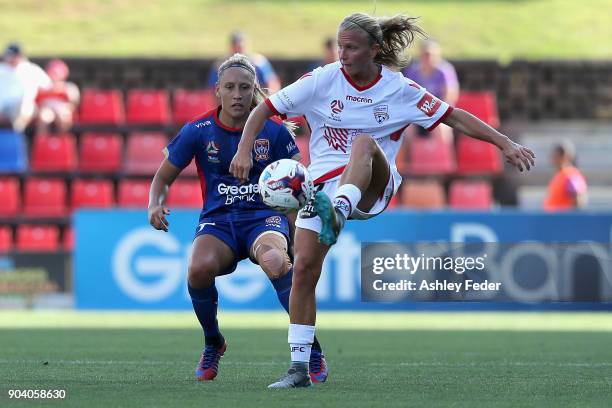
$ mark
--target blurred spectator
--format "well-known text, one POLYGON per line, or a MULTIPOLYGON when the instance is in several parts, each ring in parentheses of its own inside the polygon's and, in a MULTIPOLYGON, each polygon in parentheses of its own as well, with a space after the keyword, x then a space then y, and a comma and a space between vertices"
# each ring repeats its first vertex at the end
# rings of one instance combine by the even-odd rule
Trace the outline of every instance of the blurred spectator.
POLYGON ((582 174, 575 166, 575 147, 571 141, 566 140, 554 146, 551 157, 552 162, 556 170, 556 173, 549 183, 546 197, 544 203, 544 209, 547 211, 560 211, 576 209, 584 207, 587 201, 587 184, 586 180, 582 174))
POLYGON ((327 37, 323 43, 323 58, 319 61, 309 66, 308 72, 312 71, 318 67, 327 65, 334 62, 338 60, 337 40, 331 37, 327 37))
POLYGON ((38 132, 49 133, 51 124, 55 124, 56 128, 59 132, 66 132, 71 129, 73 121, 73 114, 79 102, 80 96, 79 90, 76 84, 67 81, 69 74, 69 69, 65 62, 58 59, 54 59, 49 62, 46 67, 46 71, 52 81, 50 89, 43 89, 39 90, 36 100, 38 107, 38 132))
POLYGON ((459 85, 456 72, 452 64, 442 58, 439 44, 433 40, 429 39, 421 42, 420 55, 419 59, 401 72, 406 76, 427 89, 430 93, 452 105, 456 103, 459 93, 459 85))
MULTIPOLYGON (((247 52, 247 40, 245 36, 242 32, 233 32, 230 37, 230 51, 229 56, 236 54, 236 53, 246 55, 256 68, 256 73, 259 83, 271 94, 279 90, 281 84, 279 78, 270 63, 263 55, 247 52)), ((218 69, 221 63, 227 59, 227 56, 216 61, 211 68, 207 83, 208 88, 214 88, 218 78, 218 69)))
MULTIPOLYGON (((438 43, 432 39, 428 39, 421 43, 419 59, 414 62, 402 71, 405 77, 410 78, 418 84, 426 88, 428 92, 445 101, 452 106, 456 103, 459 93, 459 85, 456 72, 452 64, 441 58, 441 49, 438 43)), ((452 138, 452 130, 444 125, 442 126, 445 137, 452 138)), ((428 136, 428 131, 418 126, 416 130, 419 136, 428 136)))
POLYGON ((21 132, 27 127, 35 112, 35 99, 40 89, 48 89, 51 85, 51 81, 48 75, 37 65, 29 61, 23 53, 19 44, 10 44, 4 52, 0 66, 0 115, 11 123, 14 130, 21 132))

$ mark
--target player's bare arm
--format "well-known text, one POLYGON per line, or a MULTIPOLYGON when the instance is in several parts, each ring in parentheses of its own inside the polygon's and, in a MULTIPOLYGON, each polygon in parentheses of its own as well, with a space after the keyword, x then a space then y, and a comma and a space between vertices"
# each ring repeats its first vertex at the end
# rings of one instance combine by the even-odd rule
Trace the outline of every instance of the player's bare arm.
POLYGON ((461 109, 454 109, 448 117, 442 122, 467 135, 496 145, 503 153, 507 162, 517 167, 521 172, 525 169, 528 170, 535 165, 535 155, 532 150, 513 141, 471 114, 461 109))
POLYGON ((169 188, 181 171, 181 170, 166 159, 164 159, 153 179, 150 189, 148 211, 149 222, 155 229, 159 230, 168 231, 169 223, 165 216, 170 215, 170 211, 165 205, 166 200, 169 188))
POLYGON ((253 161, 251 153, 256 137, 262 130, 267 119, 274 115, 265 103, 260 103, 250 114, 244 128, 242 136, 236 153, 230 165, 230 173, 242 182, 247 181, 249 173, 253 165, 253 161))

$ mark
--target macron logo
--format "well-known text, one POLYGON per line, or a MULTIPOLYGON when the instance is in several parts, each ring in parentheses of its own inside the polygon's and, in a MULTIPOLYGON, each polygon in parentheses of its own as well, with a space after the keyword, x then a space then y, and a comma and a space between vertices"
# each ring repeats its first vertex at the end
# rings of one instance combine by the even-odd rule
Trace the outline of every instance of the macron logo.
POLYGON ((373 101, 371 98, 363 97, 358 97, 350 95, 346 95, 346 100, 349 101, 353 102, 370 104, 374 102, 373 101))
POLYGON ((439 100, 429 93, 425 93, 425 94, 417 104, 417 108, 427 115, 428 117, 432 117, 436 113, 440 106, 439 100))

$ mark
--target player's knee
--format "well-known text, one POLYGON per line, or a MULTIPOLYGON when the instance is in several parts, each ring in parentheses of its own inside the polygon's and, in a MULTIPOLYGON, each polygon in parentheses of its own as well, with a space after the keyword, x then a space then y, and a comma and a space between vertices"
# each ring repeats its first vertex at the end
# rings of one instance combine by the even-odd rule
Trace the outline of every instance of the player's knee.
POLYGON ((358 158, 369 157, 373 156, 375 154, 377 147, 376 143, 373 138, 369 135, 361 134, 356 136, 352 143, 351 151, 351 155, 358 158))
POLYGON ((210 286, 213 284, 216 274, 216 269, 217 262, 206 255, 202 257, 192 257, 189 264, 188 271, 188 279, 190 286, 198 288, 205 288, 210 286))
POLYGON ((277 279, 285 275, 290 268, 288 255, 280 249, 276 248, 268 248, 259 254, 259 263, 266 274, 271 280, 277 279))

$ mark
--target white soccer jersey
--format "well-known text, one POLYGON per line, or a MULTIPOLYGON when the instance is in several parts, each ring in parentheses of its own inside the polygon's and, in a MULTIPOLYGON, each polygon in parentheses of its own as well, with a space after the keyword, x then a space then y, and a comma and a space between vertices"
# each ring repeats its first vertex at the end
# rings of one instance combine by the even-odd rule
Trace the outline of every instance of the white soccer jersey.
POLYGON ((273 95, 265 103, 278 115, 291 117, 304 115, 311 129, 311 137, 309 145, 311 163, 309 169, 316 183, 331 180, 339 176, 348 162, 353 138, 362 133, 371 135, 384 152, 394 174, 398 176, 395 161, 402 142, 402 132, 409 124, 413 123, 430 130, 437 126, 453 109, 449 105, 430 94, 426 90, 398 72, 394 72, 383 66, 379 75, 371 84, 362 87, 354 83, 342 68, 339 61, 316 69, 273 95))

